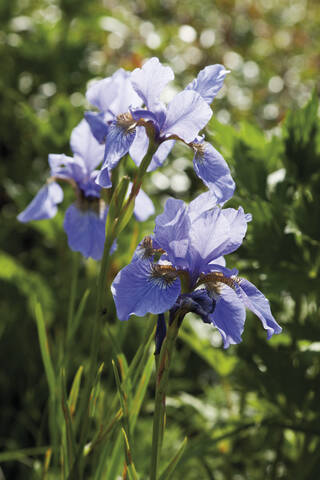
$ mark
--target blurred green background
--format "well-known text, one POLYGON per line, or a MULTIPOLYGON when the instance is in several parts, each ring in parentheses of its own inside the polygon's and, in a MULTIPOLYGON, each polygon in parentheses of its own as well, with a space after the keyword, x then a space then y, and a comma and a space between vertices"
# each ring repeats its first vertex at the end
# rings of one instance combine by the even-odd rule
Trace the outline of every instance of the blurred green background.
MULTIPOLYGON (((35 294, 43 307, 55 367, 61 361, 73 263, 81 261, 77 292, 77 305, 86 289, 91 289, 82 321, 69 348, 68 385, 80 364, 87 365, 95 301, 94 291, 98 267, 94 261, 86 261, 69 251, 62 227, 64 209, 72 200, 72 192, 65 190, 65 200, 54 220, 23 225, 18 223, 15 216, 26 206, 47 177, 47 153, 69 153, 69 135, 88 107, 84 96, 89 81, 111 75, 119 66, 130 70, 141 65, 144 59, 155 55, 174 69, 175 81, 166 92, 167 101, 205 66, 222 62, 231 72, 213 105, 214 117, 207 128, 209 139, 222 152, 231 167, 238 188, 229 206, 241 205, 254 216, 244 243, 227 265, 235 267, 269 297, 275 317, 283 327, 284 333, 267 342, 258 320, 249 314, 242 344, 223 352, 218 334, 192 316, 184 322, 171 376, 164 458, 170 459, 185 435, 191 440, 173 478, 226 480, 277 479, 316 480, 320 478, 320 315, 319 311, 320 225, 320 127, 317 85, 320 62, 320 6, 317 0, 196 1, 156 0, 125 1, 71 0, 60 1, 4 0, 0 4, 0 152, 0 203, 1 213, 0 288, 1 294, 0 347, 0 465, 5 479, 42 479, 43 455, 21 455, 10 460, 5 453, 49 444, 47 395, 48 391, 39 346, 33 308, 35 294)), ((144 185, 160 213, 164 200, 170 195, 190 201, 204 188, 193 172, 191 155, 177 145, 164 167, 147 178, 144 185)), ((154 390, 152 377, 136 432, 136 459, 141 478, 147 478, 154 390)), ((133 318, 125 325, 117 321, 110 302, 109 326, 129 361, 143 338, 149 319, 133 318)), ((153 232, 153 218, 143 225, 130 224, 121 236, 111 275, 128 262, 132 251, 144 234, 153 232)), ((99 360, 105 362, 102 386, 104 409, 115 394, 110 337, 102 330, 99 360)))

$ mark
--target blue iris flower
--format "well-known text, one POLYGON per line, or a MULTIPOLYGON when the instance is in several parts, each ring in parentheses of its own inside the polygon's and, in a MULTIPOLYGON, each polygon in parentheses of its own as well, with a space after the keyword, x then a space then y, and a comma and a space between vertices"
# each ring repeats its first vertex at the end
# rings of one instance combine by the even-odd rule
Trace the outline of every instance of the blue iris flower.
MULTIPOLYGON (((70 157, 63 154, 49 154, 50 176, 48 180, 25 210, 18 215, 18 220, 22 222, 52 218, 57 212, 57 205, 63 201, 63 191, 57 181, 63 181, 69 183, 75 191, 76 201, 66 209, 64 221, 64 229, 67 234, 69 247, 74 251, 80 251, 85 258, 91 257, 96 260, 101 259, 103 253, 105 237, 105 225, 108 208, 100 195, 101 187, 95 182, 100 171, 95 168, 103 161, 104 147, 94 137, 87 122, 84 120, 72 131, 70 143, 74 156, 70 157)), ((134 212, 137 219, 143 221, 155 212, 152 201, 141 189, 136 199, 134 212)), ((105 179, 109 178, 109 173, 105 170, 105 179)))
POLYGON ((99 109, 100 113, 87 112, 86 117, 98 141, 106 141, 105 157, 101 172, 96 181, 103 187, 107 187, 103 175, 104 170, 112 170, 123 156, 129 153, 138 167, 148 150, 149 140, 145 127, 151 123, 158 146, 147 171, 153 171, 164 163, 176 140, 180 140, 193 150, 195 171, 211 191, 219 203, 223 203, 233 196, 235 185, 225 160, 211 145, 198 135, 208 122, 212 115, 210 104, 222 86, 227 72, 222 65, 212 65, 201 70, 198 76, 181 92, 176 95, 167 106, 159 99, 166 85, 175 78, 171 67, 163 66, 155 56, 147 61, 142 68, 137 68, 130 74, 121 69, 111 77, 100 81, 90 87, 87 93, 88 100, 99 109), (124 101, 118 101, 123 97, 124 101))
POLYGON ((210 323, 217 328, 222 337, 225 348, 240 342, 245 320, 245 308, 248 308, 258 316, 267 332, 268 338, 282 331, 272 315, 268 301, 262 293, 249 281, 238 277, 238 271, 226 268, 224 256, 234 251, 241 245, 247 229, 247 222, 251 220, 251 216, 245 213, 241 207, 237 210, 230 208, 222 209, 215 204, 211 194, 208 192, 199 196, 188 206, 182 201, 168 198, 163 213, 156 218, 156 225, 153 237, 146 237, 138 247, 131 262, 118 273, 112 285, 112 290, 119 320, 127 320, 131 314, 143 316, 147 313, 160 314, 170 310, 171 319, 176 311, 193 312, 200 316, 204 322, 210 323))

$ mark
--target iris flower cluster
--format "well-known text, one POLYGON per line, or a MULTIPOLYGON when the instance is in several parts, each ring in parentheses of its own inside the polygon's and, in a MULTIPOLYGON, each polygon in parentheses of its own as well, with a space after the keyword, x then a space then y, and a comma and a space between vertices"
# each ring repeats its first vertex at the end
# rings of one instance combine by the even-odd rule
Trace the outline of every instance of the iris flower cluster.
MULTIPOLYGON (((63 193, 58 181, 68 182, 75 190, 76 200, 66 211, 64 225, 70 248, 96 260, 102 257, 105 238, 105 226, 108 208, 101 193, 112 186, 112 171, 128 153, 138 168, 147 157, 147 173, 162 166, 177 140, 193 151, 194 170, 208 190, 188 205, 178 199, 168 199, 163 213, 157 217, 154 235, 146 237, 138 246, 131 262, 118 273, 112 285, 112 290, 119 320, 127 320, 130 315, 143 316, 148 313, 159 314, 158 331, 165 335, 164 314, 169 310, 171 321, 177 312, 197 314, 204 322, 214 325, 221 334, 225 348, 241 341, 247 307, 261 320, 268 337, 281 332, 281 328, 273 318, 268 301, 254 285, 239 276, 237 270, 227 268, 224 257, 239 248, 244 238, 251 216, 241 209, 221 208, 233 195, 235 187, 229 168, 222 156, 205 138, 201 132, 213 115, 210 105, 222 86, 227 72, 222 65, 209 65, 165 106, 161 99, 164 89, 175 77, 170 67, 162 65, 157 58, 152 58, 131 73, 119 68, 112 76, 91 84, 86 95, 88 100, 97 110, 85 112, 85 118, 71 133, 71 146, 74 156, 49 155, 50 178, 31 203, 18 217, 22 222, 53 217, 63 199, 63 193)), ((135 189, 135 216, 142 222, 155 212, 152 202, 141 189, 136 197, 140 184, 135 189)))
MULTIPOLYGON (((50 176, 47 181, 24 211, 18 215, 18 221, 23 222, 28 222, 32 220, 40 220, 52 218, 57 214, 57 205, 63 201, 63 191, 58 182, 68 183, 73 188, 75 195, 75 202, 69 206, 65 213, 64 228, 68 238, 68 243, 71 250, 80 252, 86 258, 90 257, 96 260, 100 260, 103 253, 105 238, 105 226, 108 209, 107 205, 101 197, 101 187, 96 181, 99 172, 96 168, 103 161, 104 147, 94 137, 87 122, 83 119, 78 126, 72 131, 70 145, 74 156, 70 157, 63 154, 49 154, 50 176)), ((153 203, 143 190, 140 190, 135 202, 134 214, 138 221, 144 221, 155 212, 153 203)))
POLYGON ((109 174, 123 157, 128 153, 138 167, 147 153, 150 140, 148 133, 152 130, 152 140, 158 147, 147 170, 152 171, 161 166, 172 149, 176 141, 180 141, 193 151, 194 156, 193 161, 195 171, 220 204, 232 197, 235 186, 227 164, 219 152, 198 133, 206 126, 212 115, 210 105, 223 84, 227 72, 222 65, 214 65, 203 68, 195 79, 173 98, 167 106, 160 99, 165 87, 175 77, 171 68, 161 64, 157 58, 151 58, 140 68, 135 69, 131 74, 121 69, 111 77, 97 82, 87 91, 87 98, 100 112, 87 112, 86 117, 97 140, 105 143, 104 161, 97 182, 103 187, 109 188, 111 182, 109 174))
POLYGON ((273 318, 268 301, 262 293, 249 281, 239 277, 236 269, 231 270, 227 268, 224 256, 238 249, 242 242, 247 229, 247 222, 251 220, 251 216, 245 213, 241 207, 237 210, 230 208, 223 209, 216 205, 210 191, 199 196, 187 206, 183 201, 170 198, 166 203, 164 212, 157 217, 153 236, 146 237, 138 246, 131 262, 118 273, 112 285, 112 290, 119 319, 126 321, 131 314, 142 316, 148 313, 159 314, 169 311, 172 319, 179 308, 183 313, 193 312, 201 317, 204 322, 213 324, 221 334, 225 348, 240 342, 245 320, 245 308, 249 309, 257 315, 267 333, 268 340, 273 334, 281 332, 281 328, 273 318))

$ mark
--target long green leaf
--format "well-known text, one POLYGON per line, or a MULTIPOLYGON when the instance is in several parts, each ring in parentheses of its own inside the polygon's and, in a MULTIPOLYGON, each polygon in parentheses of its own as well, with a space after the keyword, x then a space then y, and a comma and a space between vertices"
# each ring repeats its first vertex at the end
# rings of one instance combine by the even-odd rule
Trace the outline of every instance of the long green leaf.
POLYGON ((178 464, 183 454, 187 444, 188 439, 185 437, 175 456, 172 459, 161 475, 160 474, 159 480, 169 480, 171 479, 178 464))
POLYGON ((68 402, 71 418, 74 415, 79 395, 81 380, 83 372, 83 366, 80 366, 77 371, 72 384, 69 395, 68 402))
POLYGON ((47 451, 49 447, 47 446, 40 446, 42 447, 38 447, 22 449, 11 451, 1 452, 0 455, 0 463, 2 462, 15 461, 23 460, 23 459, 28 457, 29 456, 33 456, 44 455, 47 451))
POLYGON ((139 382, 132 402, 132 406, 130 412, 130 425, 132 429, 132 433, 133 433, 138 416, 143 402, 153 369, 154 361, 153 355, 151 355, 148 360, 143 371, 139 382))
POLYGON ((56 392, 56 380, 54 371, 50 355, 48 340, 41 306, 39 302, 36 302, 35 307, 35 315, 38 332, 41 353, 49 388, 51 398, 55 398, 56 392))

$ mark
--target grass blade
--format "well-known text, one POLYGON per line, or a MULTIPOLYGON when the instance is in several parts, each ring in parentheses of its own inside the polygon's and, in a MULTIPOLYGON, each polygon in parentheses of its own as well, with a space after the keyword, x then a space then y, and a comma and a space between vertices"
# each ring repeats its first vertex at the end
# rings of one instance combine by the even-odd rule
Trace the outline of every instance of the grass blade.
POLYGON ((187 444, 188 439, 185 437, 179 449, 176 454, 172 459, 169 464, 160 476, 158 480, 169 480, 171 479, 178 464, 183 454, 187 444))

